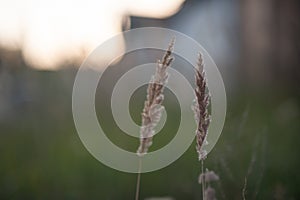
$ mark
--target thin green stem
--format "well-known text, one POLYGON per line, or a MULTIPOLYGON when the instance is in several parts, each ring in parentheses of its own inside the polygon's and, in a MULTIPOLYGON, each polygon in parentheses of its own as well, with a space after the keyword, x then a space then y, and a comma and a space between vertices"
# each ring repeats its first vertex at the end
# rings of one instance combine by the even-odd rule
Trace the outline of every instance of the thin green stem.
POLYGON ((201 171, 202 177, 202 194, 203 200, 205 200, 205 181, 204 166, 204 159, 202 159, 201 162, 201 169, 202 173, 201 171))
POLYGON ((142 162, 140 157, 139 162, 139 170, 137 175, 137 179, 136 190, 135 200, 139 200, 139 198, 140 184, 141 174, 142 162))
POLYGON ((247 181, 247 177, 246 175, 244 182, 243 191, 242 189, 242 194, 243 200, 246 200, 246 195, 247 181))

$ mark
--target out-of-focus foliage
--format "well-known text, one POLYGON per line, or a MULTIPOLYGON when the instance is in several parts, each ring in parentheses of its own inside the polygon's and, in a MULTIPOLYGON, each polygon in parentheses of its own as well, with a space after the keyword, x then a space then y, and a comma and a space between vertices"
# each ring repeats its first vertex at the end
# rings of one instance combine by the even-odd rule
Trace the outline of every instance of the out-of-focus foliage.
MULTIPOLYGON (((188 1, 175 16, 162 20, 139 18, 132 18, 132 27, 153 26, 161 26, 177 29, 197 38, 214 58, 224 78, 228 99, 227 116, 223 132, 217 144, 205 162, 205 166, 217 174, 221 180, 212 183, 218 199, 238 200, 242 198, 242 191, 246 181, 246 199, 300 199, 300 173, 299 175, 300 128, 299 53, 299 27, 297 6, 299 3, 293 0, 268 2, 256 0, 248 0, 241 4, 234 0, 222 1, 188 1), (223 24, 221 29, 215 29, 217 24, 223 24)), ((133 199, 135 194, 136 174, 129 174, 116 171, 105 166, 92 157, 84 147, 77 134, 73 123, 71 107, 72 87, 76 72, 73 64, 67 62, 61 71, 37 71, 30 68, 24 63, 21 50, 11 51, 0 49, 0 199, 133 199)), ((194 143, 182 157, 171 165, 158 171, 141 175, 141 199, 153 197, 171 197, 175 199, 201 199, 201 185, 197 184, 201 168, 198 161, 194 143)), ((96 106, 98 117, 112 142, 125 149, 136 151, 139 141, 123 133, 113 122, 109 107, 109 102, 102 102, 99 97, 104 95, 111 86, 108 81, 104 88, 99 88, 96 97, 96 106)), ((171 140, 179 122, 179 109, 174 94, 166 90, 165 106, 169 117, 163 130, 154 139, 152 150, 160 148, 171 140)), ((139 123, 147 88, 142 86, 134 94, 130 102, 130 111, 134 120, 139 123)), ((136 53, 144 61, 155 61, 156 56, 152 58, 136 53)))

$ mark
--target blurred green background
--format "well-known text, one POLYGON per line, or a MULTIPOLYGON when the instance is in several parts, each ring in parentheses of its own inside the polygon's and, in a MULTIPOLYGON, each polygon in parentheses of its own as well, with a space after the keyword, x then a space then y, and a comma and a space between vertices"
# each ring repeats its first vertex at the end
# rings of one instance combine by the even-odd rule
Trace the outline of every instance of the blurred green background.
MULTIPOLYGON (((242 199, 242 190, 247 176, 246 199, 300 199, 300 177, 299 173, 300 163, 298 155, 300 151, 300 97, 299 82, 300 78, 299 41, 300 30, 299 15, 299 2, 294 0, 281 1, 277 0, 272 1, 248 0, 242 2, 233 0, 193 0, 183 2, 175 13, 166 18, 128 15, 130 26, 125 26, 129 21, 122 22, 123 29, 151 26, 171 28, 182 32, 194 38, 205 47, 217 64, 224 79, 227 95, 227 114, 223 132, 216 146, 205 161, 205 167, 216 172, 221 180, 212 184, 216 191, 217 199, 242 199)), ((0 50, 0 199, 134 199, 136 179, 136 175, 116 171, 102 164, 91 156, 80 141, 73 122, 71 105, 73 84, 80 62, 73 60, 65 61, 54 69, 37 69, 26 60, 23 48, 9 48, 3 44, 0 50)), ((141 182, 141 199, 168 196, 178 199, 201 199, 201 187, 198 183, 200 168, 194 142, 187 152, 178 160, 166 168, 142 175, 141 182)), ((134 151, 137 147, 139 141, 124 134, 114 123, 109 108, 109 102, 102 101, 99 96, 109 97, 113 84, 110 79, 97 91, 96 100, 97 115, 110 139, 120 147, 134 151)), ((152 150, 161 147, 172 139, 172 133, 177 130, 179 121, 179 108, 174 94, 166 90, 165 106, 169 116, 165 127, 154 139, 152 150)), ((135 92, 130 102, 130 112, 135 122, 140 123, 140 115, 146 95, 146 85, 135 92)), ((137 53, 131 56, 137 56, 140 62, 154 62, 161 57, 161 52, 150 54, 137 53)), ((111 66, 113 70, 125 71, 118 63, 111 66)))

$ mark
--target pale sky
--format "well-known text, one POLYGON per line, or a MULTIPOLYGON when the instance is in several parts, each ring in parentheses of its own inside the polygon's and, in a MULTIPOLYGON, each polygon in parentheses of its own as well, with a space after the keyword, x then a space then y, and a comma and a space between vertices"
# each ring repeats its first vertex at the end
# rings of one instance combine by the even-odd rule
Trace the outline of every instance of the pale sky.
MULTIPOLYGON (((25 62, 38 69, 56 69, 65 61, 77 59, 81 59, 104 41, 116 34, 121 32, 122 20, 129 15, 156 18, 164 18, 172 15, 177 12, 184 0, 0 0, 0 45, 9 49, 22 49, 25 62)), ((124 49, 124 44, 121 40, 112 50, 106 53, 120 54, 124 49)), ((105 59, 105 54, 102 58, 105 59)))

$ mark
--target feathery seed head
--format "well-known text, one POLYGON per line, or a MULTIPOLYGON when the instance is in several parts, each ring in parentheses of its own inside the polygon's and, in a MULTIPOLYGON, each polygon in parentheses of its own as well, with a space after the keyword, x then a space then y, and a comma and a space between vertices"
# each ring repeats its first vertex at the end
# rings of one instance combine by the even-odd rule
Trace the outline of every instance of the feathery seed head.
POLYGON ((140 145, 137 151, 137 155, 141 156, 147 153, 149 148, 152 144, 152 139, 155 132, 154 130, 156 126, 160 120, 162 111, 163 111, 164 107, 162 104, 164 98, 163 91, 165 85, 166 85, 168 78, 167 68, 170 66, 174 58, 171 56, 174 46, 175 39, 173 38, 166 52, 161 61, 159 60, 157 64, 155 74, 152 76, 148 86, 147 93, 147 98, 144 104, 144 108, 142 114, 142 125, 140 131, 140 145))
POLYGON ((194 114, 195 120, 197 124, 196 137, 196 143, 197 143, 196 147, 199 159, 200 160, 202 160, 206 158, 207 153, 204 149, 203 151, 203 146, 207 143, 206 138, 210 121, 210 117, 208 111, 208 109, 210 97, 206 90, 207 89, 205 76, 204 69, 204 64, 202 55, 200 52, 197 64, 195 79, 196 86, 195 91, 195 96, 196 96, 193 107, 194 114))

